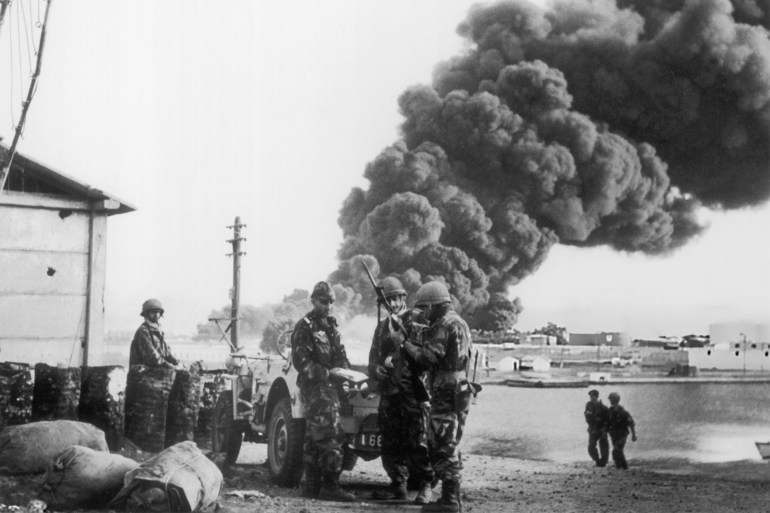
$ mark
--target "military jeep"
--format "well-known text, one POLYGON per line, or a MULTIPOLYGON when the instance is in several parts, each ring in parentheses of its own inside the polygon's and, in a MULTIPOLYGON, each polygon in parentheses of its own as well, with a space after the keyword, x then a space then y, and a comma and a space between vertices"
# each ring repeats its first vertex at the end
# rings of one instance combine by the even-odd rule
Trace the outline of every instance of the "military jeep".
MULTIPOLYGON (((226 362, 227 373, 222 375, 228 387, 219 395, 212 417, 212 450, 226 453, 225 462, 232 464, 237 460, 243 442, 267 443, 268 465, 272 483, 282 486, 293 487, 299 484, 303 471, 303 453, 305 422, 302 402, 296 382, 297 372, 291 361, 288 341, 291 332, 286 332, 279 339, 277 345, 278 355, 265 355, 247 356, 242 348, 230 354, 226 362)), ((336 369, 332 373, 338 383, 346 380, 352 389, 346 398, 341 395, 341 411, 346 439, 344 446, 343 470, 351 470, 359 457, 367 461, 379 456, 381 444, 377 418, 378 394, 369 392, 367 374, 347 369, 336 369)))

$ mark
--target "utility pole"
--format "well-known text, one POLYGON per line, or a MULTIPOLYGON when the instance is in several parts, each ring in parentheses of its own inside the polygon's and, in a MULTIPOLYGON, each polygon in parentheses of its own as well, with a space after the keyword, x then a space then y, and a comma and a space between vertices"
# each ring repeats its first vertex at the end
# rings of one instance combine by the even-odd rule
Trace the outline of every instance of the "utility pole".
MULTIPOLYGON (((13 141, 9 150, 7 162, 0 169, 0 194, 2 192, 13 161, 17 144, 23 130, 28 109, 36 90, 37 80, 40 74, 47 30, 47 24, 50 7, 52 0, 46 0, 46 6, 43 23, 42 22, 40 40, 37 55, 36 67, 31 79, 26 99, 22 105, 22 110, 19 122, 16 128, 13 141)), ((10 0, 0 0, 3 2, 0 8, 0 23, 10 0)))
POLYGON ((240 347, 239 342, 239 319, 240 297, 240 257, 246 253, 240 251, 241 247, 241 241, 247 240, 241 236, 241 228, 247 226, 240 223, 240 217, 236 217, 233 225, 227 227, 233 229, 233 239, 228 241, 232 244, 232 253, 227 256, 233 256, 233 286, 231 290, 231 315, 230 330, 231 334, 230 338, 232 347, 237 350, 240 347))

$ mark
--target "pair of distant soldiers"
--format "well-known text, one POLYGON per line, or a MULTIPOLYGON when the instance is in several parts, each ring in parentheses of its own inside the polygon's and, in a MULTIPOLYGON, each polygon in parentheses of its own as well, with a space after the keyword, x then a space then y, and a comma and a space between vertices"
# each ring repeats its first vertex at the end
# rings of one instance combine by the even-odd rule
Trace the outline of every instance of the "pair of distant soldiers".
MULTIPOLYGON (((446 284, 436 281, 424 284, 415 295, 416 310, 406 309, 406 292, 397 279, 382 280, 385 297, 394 313, 378 324, 370 354, 371 375, 382 382, 382 395, 379 413, 383 438, 382 457, 383 465, 391 480, 390 490, 392 498, 406 498, 406 483, 410 468, 417 474, 420 488, 415 501, 423 505, 423 511, 460 511, 461 465, 458 447, 470 406, 471 386, 467 376, 472 348, 469 327, 455 311, 446 284), (435 502, 429 503, 434 475, 442 481, 442 496, 435 502), (424 397, 418 383, 430 385, 424 397)), ((342 467, 344 435, 341 423, 338 392, 329 380, 329 369, 350 366, 333 317, 329 315, 329 308, 336 296, 327 282, 318 282, 311 295, 313 310, 297 323, 292 334, 292 361, 298 373, 298 384, 305 408, 306 428, 304 449, 306 480, 304 495, 329 500, 352 501, 355 497, 339 488, 339 478, 342 467)))
POLYGON ((603 467, 607 465, 609 448, 608 433, 612 443, 612 455, 615 466, 621 469, 627 469, 628 465, 624 452, 629 432, 632 434, 632 442, 637 440, 634 420, 630 413, 619 404, 620 400, 619 394, 615 392, 609 393, 610 408, 603 404, 599 398, 599 393, 596 389, 588 391, 590 399, 586 404, 584 414, 588 427, 589 438, 588 443, 588 453, 594 461, 596 466, 603 467))

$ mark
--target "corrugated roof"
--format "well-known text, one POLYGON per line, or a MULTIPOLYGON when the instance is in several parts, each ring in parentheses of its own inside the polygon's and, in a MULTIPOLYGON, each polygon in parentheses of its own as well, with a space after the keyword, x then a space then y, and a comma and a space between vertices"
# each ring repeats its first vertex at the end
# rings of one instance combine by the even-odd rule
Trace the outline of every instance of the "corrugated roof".
MULTIPOLYGON (((11 175, 16 170, 31 174, 41 180, 69 193, 75 198, 90 201, 114 200, 120 205, 117 209, 108 211, 109 215, 120 214, 135 211, 136 207, 125 201, 90 185, 25 155, 17 151, 11 170, 11 175)), ((0 143, 0 162, 4 162, 9 149, 4 144, 0 143)), ((6 181, 6 190, 10 182, 6 181)))

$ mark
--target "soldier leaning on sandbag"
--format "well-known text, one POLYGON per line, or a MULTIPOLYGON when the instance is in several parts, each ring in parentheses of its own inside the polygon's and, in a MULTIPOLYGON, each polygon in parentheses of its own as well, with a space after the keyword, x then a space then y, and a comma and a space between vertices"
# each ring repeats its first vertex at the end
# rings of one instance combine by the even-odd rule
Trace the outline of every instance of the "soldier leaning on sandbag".
POLYGON ((330 381, 330 370, 335 367, 351 368, 341 341, 335 318, 329 315, 335 296, 329 284, 323 281, 316 284, 311 295, 313 310, 297 322, 291 336, 292 362, 298 373, 297 381, 305 411, 306 424, 304 445, 305 497, 349 502, 354 500, 354 496, 340 489, 339 481, 342 470, 343 452, 342 445, 345 439, 340 412, 340 400, 338 391, 330 381))
POLYGON ((183 365, 172 353, 164 338, 164 334, 160 327, 159 322, 165 311, 159 299, 148 299, 142 305, 141 315, 145 320, 135 333, 130 349, 129 367, 138 364, 153 368, 184 369, 183 365))

